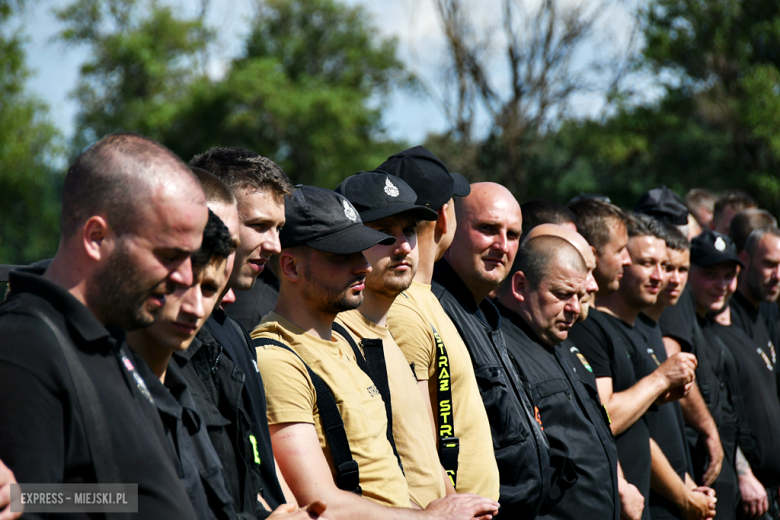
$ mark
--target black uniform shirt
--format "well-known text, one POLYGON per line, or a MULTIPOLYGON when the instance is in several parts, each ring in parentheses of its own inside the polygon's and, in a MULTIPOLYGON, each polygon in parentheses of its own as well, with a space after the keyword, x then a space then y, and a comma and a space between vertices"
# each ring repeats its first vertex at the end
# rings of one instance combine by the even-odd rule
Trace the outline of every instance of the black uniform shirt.
MULTIPOLYGON (((247 400, 244 373, 224 352, 222 348, 207 330, 201 329, 187 350, 173 353, 173 359, 182 370, 202 418, 207 428, 208 434, 223 466, 236 509, 254 517, 258 512, 257 494, 262 491, 260 472, 261 461, 259 454, 255 459, 255 447, 258 435, 254 431, 246 405, 247 400)), ((260 511, 263 517, 268 516, 269 512, 260 511)))
POLYGON ((550 443, 551 459, 569 459, 574 468, 577 480, 570 488, 563 490, 554 485, 539 518, 563 519, 600 518, 618 520, 620 513, 619 498, 617 490, 617 452, 614 439, 608 429, 606 416, 594 399, 598 399, 581 380, 567 350, 543 345, 521 317, 497 302, 499 310, 504 318, 503 327, 507 348, 521 375, 530 386, 535 406, 544 426, 544 432, 550 443))
POLYGON ((235 516, 232 499, 226 485, 225 476, 217 454, 212 445, 182 373, 174 361, 170 361, 166 373, 163 385, 140 356, 136 355, 136 366, 145 381, 154 401, 163 424, 169 449, 177 471, 199 520, 233 520, 235 516))
MULTIPOLYGON (((579 349, 593 369, 593 373, 596 378, 607 377, 612 378, 613 392, 620 392, 628 389, 637 383, 635 363, 644 366, 646 362, 644 357, 632 356, 631 344, 625 333, 627 325, 617 318, 591 307, 588 319, 575 325, 569 332, 569 341, 579 349)), ((649 441, 650 435, 646 421, 643 416, 616 438, 619 458, 626 480, 637 487, 649 505, 650 475, 650 466, 651 462, 649 441)), ((643 510, 643 518, 649 518, 649 507, 643 510)))
POLYGON ((244 375, 244 383, 248 400, 247 407, 256 435, 256 453, 260 462, 261 494, 273 510, 286 501, 277 477, 266 412, 267 410, 264 386, 256 364, 256 353, 249 335, 239 322, 227 316, 219 307, 212 312, 204 327, 224 349, 225 354, 240 368, 244 375))
POLYGON ((780 402, 777 397, 778 386, 776 372, 779 368, 771 361, 771 355, 764 346, 751 340, 741 328, 732 325, 727 327, 716 323, 711 323, 712 332, 718 335, 730 350, 733 355, 741 398, 741 403, 736 405, 736 412, 739 419, 739 443, 756 477, 767 487, 780 484, 780 402))
MULTIPOLYGON (((179 480, 167 450, 165 436, 156 408, 141 391, 130 368, 121 358, 118 336, 112 336, 85 306, 63 288, 32 272, 11 272, 9 285, 14 295, 1 305, 3 310, 30 305, 43 311, 72 342, 79 360, 92 380, 108 421, 111 439, 122 482, 138 484, 138 517, 163 520, 195 518, 195 513, 179 480)), ((0 458, 14 473, 20 483, 90 483, 96 480, 80 409, 67 365, 53 332, 37 318, 11 313, 0 316, 0 335, 3 339, 0 353, 0 458)), ((93 518, 87 514, 74 514, 70 518, 93 518)))
POLYGON ((277 278, 266 265, 264 269, 260 274, 252 288, 246 291, 235 291, 236 301, 226 306, 225 312, 239 322, 248 330, 253 330, 261 321, 264 316, 272 311, 278 299, 279 291, 279 283, 277 278))
POLYGON ((776 305, 772 302, 762 302, 757 309, 739 292, 735 292, 730 301, 732 325, 741 328, 745 333, 765 350, 773 365, 777 363, 777 338, 775 309, 776 305))
MULTIPOLYGON (((687 442, 684 422, 679 402, 675 401, 660 406, 647 412, 646 417, 651 436, 662 450, 668 461, 680 478, 685 481, 685 473, 693 473, 687 442)), ((651 363, 645 368, 645 372, 637 373, 638 380, 645 377, 664 362, 667 358, 660 330, 656 322, 641 313, 635 322, 634 335, 637 341, 633 344, 636 355, 646 357, 651 363)), ((650 499, 651 513, 652 518, 683 518, 677 506, 660 495, 651 491, 650 499)))

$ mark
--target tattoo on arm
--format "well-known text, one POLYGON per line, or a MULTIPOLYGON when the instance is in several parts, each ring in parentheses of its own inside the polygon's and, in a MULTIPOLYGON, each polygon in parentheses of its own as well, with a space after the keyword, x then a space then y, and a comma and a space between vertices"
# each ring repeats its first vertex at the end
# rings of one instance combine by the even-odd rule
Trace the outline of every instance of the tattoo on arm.
POLYGON ((748 474, 752 472, 749 464, 745 457, 740 448, 737 448, 736 461, 736 468, 738 476, 743 476, 748 474))

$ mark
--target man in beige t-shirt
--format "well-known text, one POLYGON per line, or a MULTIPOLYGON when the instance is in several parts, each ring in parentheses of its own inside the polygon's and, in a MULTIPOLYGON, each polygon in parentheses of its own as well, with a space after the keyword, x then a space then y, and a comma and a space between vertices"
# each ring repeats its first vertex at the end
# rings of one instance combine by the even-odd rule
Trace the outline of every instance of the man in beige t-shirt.
MULTIPOLYGON (((366 278, 363 304, 357 309, 340 313, 335 321, 345 326, 349 334, 363 340, 381 339, 381 351, 384 357, 391 398, 392 431, 413 502, 423 507, 432 501, 455 491, 439 461, 435 431, 429 402, 423 398, 418 389, 415 375, 389 331, 386 322, 387 314, 396 296, 410 285, 417 269, 418 253, 416 242, 417 221, 434 221, 438 214, 429 208, 415 205, 417 195, 412 188, 401 179, 384 173, 369 172, 349 177, 336 188, 336 192, 345 196, 357 209, 365 225, 395 237, 396 241, 393 245, 377 245, 363 252, 373 268, 366 278), (422 434, 426 424, 435 435, 422 434)), ((361 341, 361 348, 364 352, 370 343, 361 341)))
POLYGON ((463 177, 450 173, 441 161, 422 147, 416 147, 392 157, 377 168, 402 178, 418 193, 417 204, 432 208, 439 214, 436 222, 424 222, 419 225, 417 237, 419 253, 418 269, 411 286, 395 299, 387 318, 388 327, 409 363, 413 365, 422 395, 431 404, 434 420, 437 425, 436 437, 443 440, 449 437, 457 437, 459 441, 456 471, 444 464, 454 481, 456 490, 497 499, 499 495, 499 475, 494 453, 489 422, 479 391, 468 351, 454 325, 430 289, 434 263, 441 258, 451 243, 456 229, 456 221, 452 196, 467 196, 471 188, 463 177), (441 356, 433 330, 434 326, 447 352, 447 367, 440 366, 441 356), (439 404, 439 388, 448 383, 451 390, 451 403, 439 404), (449 374, 449 382, 442 381, 449 374))
POLYGON ((468 519, 492 514, 498 507, 494 501, 471 495, 454 495, 433 501, 423 512, 412 509, 407 485, 387 437, 387 417, 379 389, 358 366, 353 352, 346 342, 334 339, 331 330, 335 316, 340 312, 358 307, 363 299, 364 280, 371 267, 361 252, 379 243, 390 244, 395 240, 388 235, 363 226, 355 208, 343 197, 330 190, 306 186, 295 191, 285 207, 286 224, 280 235, 282 251, 271 260, 280 281, 280 294, 275 308, 252 333, 254 339, 279 341, 283 346, 265 344, 257 348, 257 359, 267 391, 268 418, 274 452, 280 470, 299 503, 326 502, 329 519, 365 518, 380 519, 437 518, 468 519), (351 456, 358 466, 362 496, 338 487, 334 477, 337 473, 325 435, 316 392, 306 365, 328 385, 343 422, 351 456))

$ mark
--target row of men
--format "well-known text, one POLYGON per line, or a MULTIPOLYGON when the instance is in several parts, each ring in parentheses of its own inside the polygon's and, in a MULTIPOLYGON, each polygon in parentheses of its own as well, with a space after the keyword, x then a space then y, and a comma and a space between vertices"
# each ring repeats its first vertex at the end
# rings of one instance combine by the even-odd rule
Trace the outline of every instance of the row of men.
MULTIPOLYGON (((720 471, 722 461, 737 463, 722 447, 736 444, 721 425, 739 424, 740 443, 750 423, 757 445, 774 434, 731 397, 713 400, 729 384, 743 389, 757 378, 745 368, 746 381, 728 383, 729 362, 705 372, 709 340, 694 339, 668 356, 656 322, 668 315, 678 316, 678 330, 696 329, 696 317, 685 323, 681 306, 662 312, 683 293, 687 242, 677 229, 648 217, 630 217, 609 203, 586 197, 570 205, 578 233, 555 224, 535 227, 519 249, 524 219, 516 199, 500 185, 467 183, 420 146, 392 157, 375 171, 347 178, 335 192, 313 187, 293 188, 276 164, 244 150, 215 149, 193 159, 197 183, 182 163, 157 144, 136 136, 118 135, 101 140, 71 166, 63 199, 63 240, 49 267, 13 274, 10 299, 0 308, 4 340, 0 361, 4 424, 0 454, 21 482, 138 482, 142 514, 206 518, 267 516, 271 509, 287 502, 276 514, 315 516, 324 513, 328 518, 489 517, 500 509, 505 518, 624 516, 712 517, 715 491, 694 483, 721 485, 719 517, 737 513, 736 489, 741 489, 750 514, 763 514, 772 492, 750 496, 742 481, 752 482, 755 494, 772 484, 761 456, 773 458, 772 447, 765 444, 746 454, 758 481, 720 471), (220 306, 230 289, 246 290, 269 264, 278 278, 279 296, 251 338, 220 306), (94 386, 81 391, 69 348, 94 386), (698 435, 692 453, 685 438, 683 416, 698 435), (296 504, 312 504, 294 514, 296 504)), ((747 264, 723 235, 705 233, 693 241, 692 270, 747 264)), ((676 215, 666 190, 654 190, 646 199, 645 212, 676 215)), ((762 399, 754 409, 779 408, 776 380, 772 404, 762 399)))

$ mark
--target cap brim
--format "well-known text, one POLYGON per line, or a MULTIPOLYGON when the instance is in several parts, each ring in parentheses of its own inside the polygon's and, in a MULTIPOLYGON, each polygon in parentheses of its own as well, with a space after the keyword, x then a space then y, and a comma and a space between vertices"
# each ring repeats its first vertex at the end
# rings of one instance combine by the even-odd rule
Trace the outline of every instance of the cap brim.
POLYGON ((314 249, 334 254, 347 255, 361 252, 377 244, 390 245, 395 243, 396 239, 393 237, 365 226, 360 223, 328 236, 311 241, 306 244, 314 249))
POLYGON ((457 196, 462 197, 468 196, 471 192, 470 185, 467 179, 461 175, 457 173, 451 173, 454 180, 453 196, 457 196))
POLYGON ((745 267, 744 263, 737 257, 727 256, 729 257, 712 256, 708 256, 702 258, 695 261, 691 260, 691 263, 700 267, 710 267, 718 264, 727 262, 732 261, 739 265, 743 268, 745 267))
POLYGON ((432 221, 437 220, 438 216, 437 212, 430 208, 413 204, 400 203, 390 204, 381 207, 368 210, 360 213, 361 220, 365 223, 380 220, 392 216, 408 212, 420 220, 432 221))

